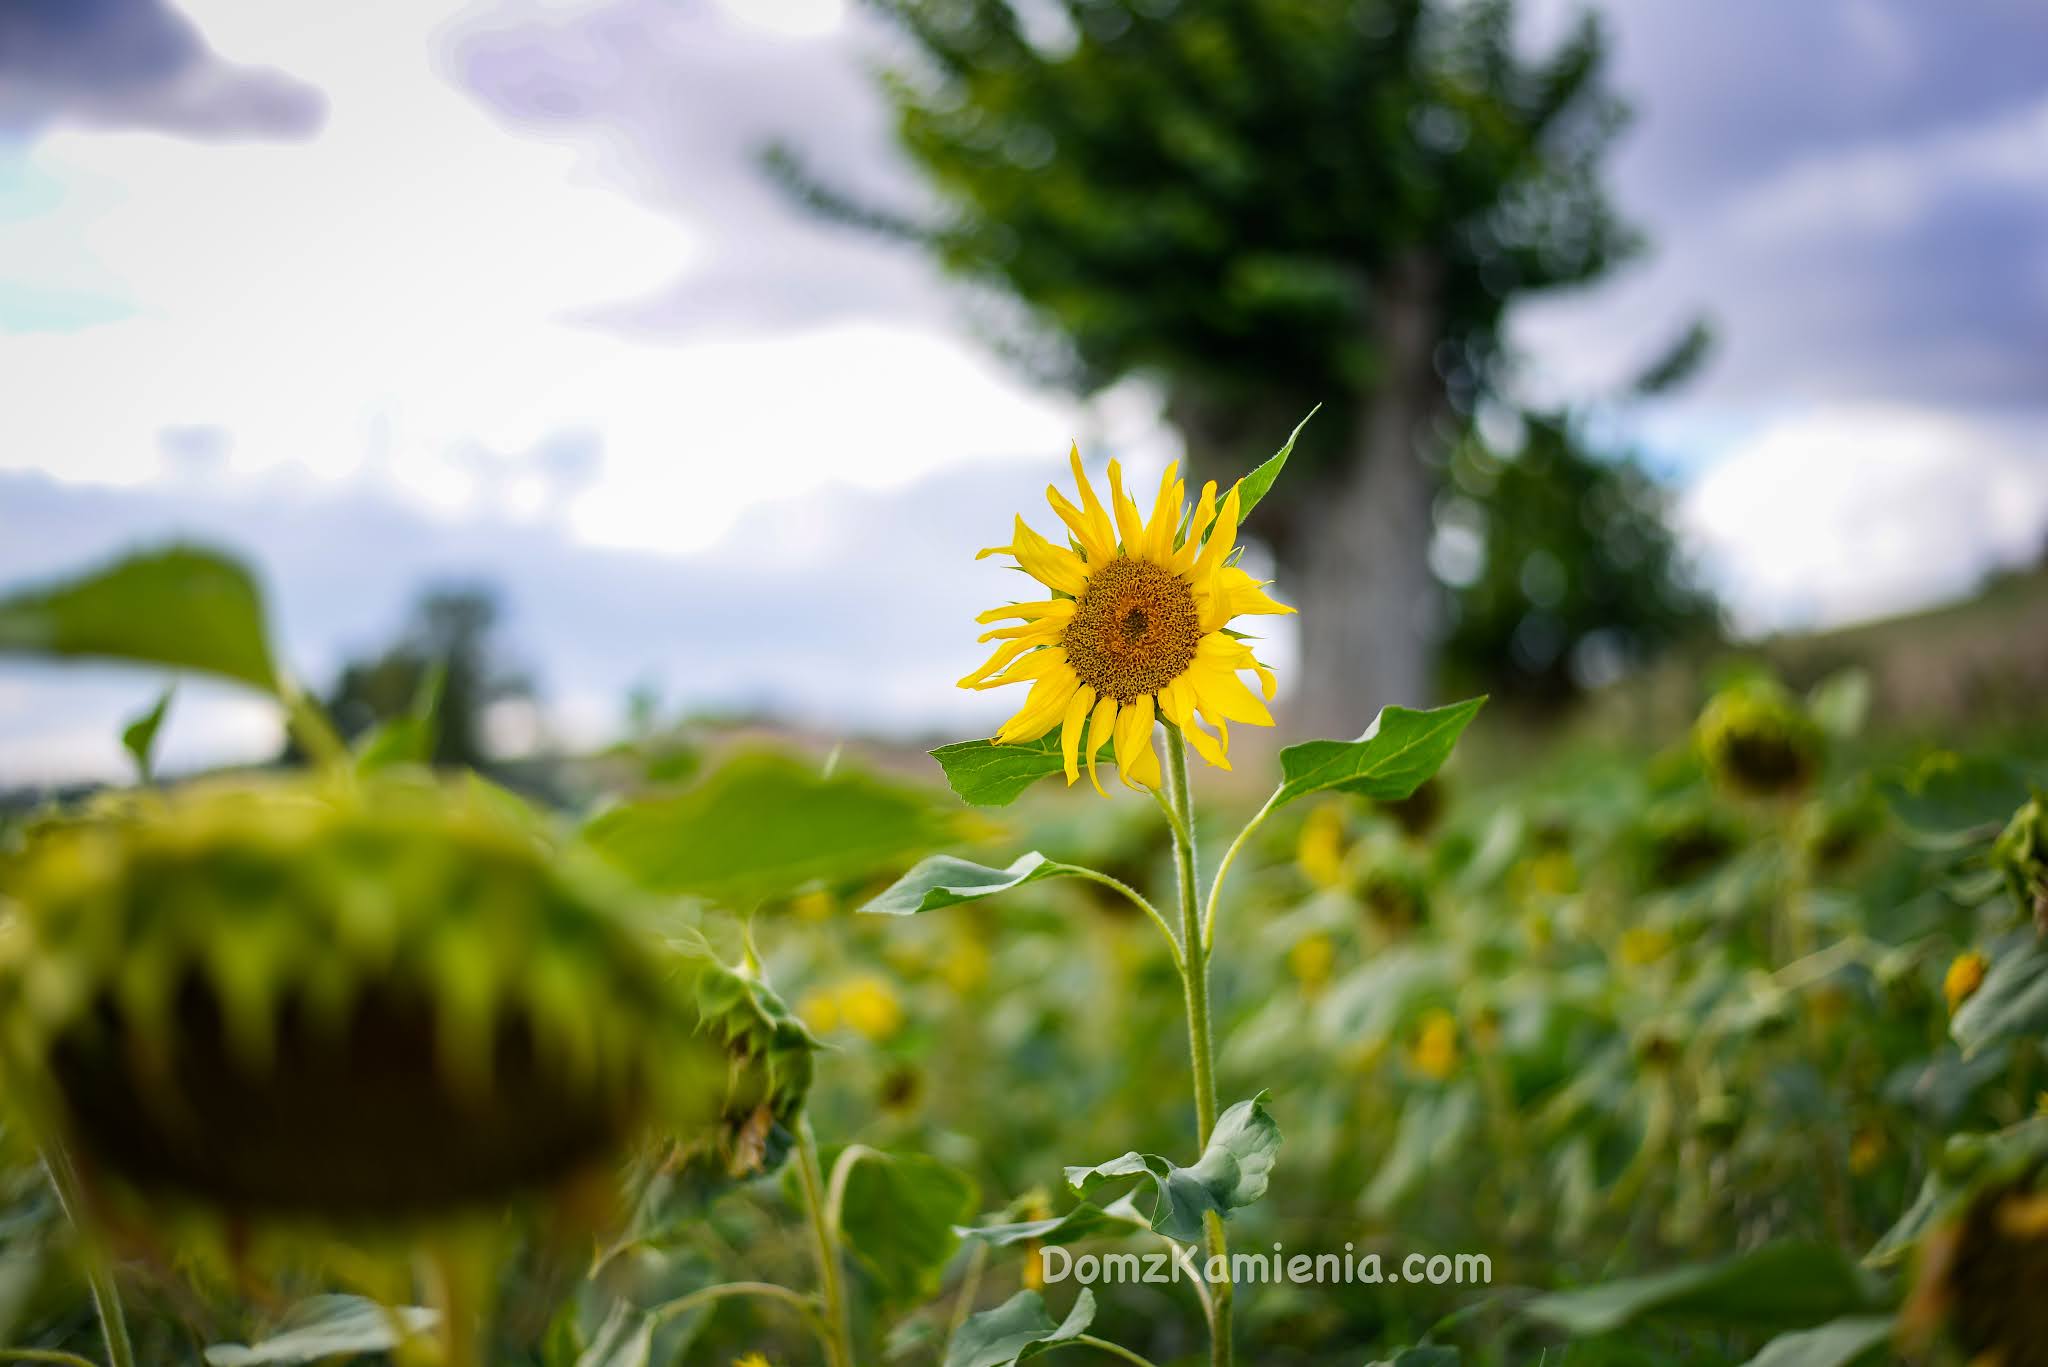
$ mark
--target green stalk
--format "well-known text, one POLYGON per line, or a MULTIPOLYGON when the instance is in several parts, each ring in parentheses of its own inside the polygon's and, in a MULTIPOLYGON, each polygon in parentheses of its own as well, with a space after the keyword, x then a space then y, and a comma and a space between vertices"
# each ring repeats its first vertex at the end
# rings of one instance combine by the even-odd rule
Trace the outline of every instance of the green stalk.
POLYGON ((853 1367, 854 1363, 836 1232, 828 1215, 823 1176, 815 1135, 807 1114, 800 1119, 798 1131, 800 1176, 815 1246, 824 1314, 829 1331, 826 1341, 828 1367, 853 1367))
POLYGON ((112 1267, 103 1250, 80 1222, 84 1195, 75 1169, 62 1147, 52 1142, 43 1150, 43 1159, 65 1216, 87 1245, 83 1250, 85 1273, 101 1326, 110 1367, 135 1367, 136 1361, 112 1267))
MULTIPOLYGON (((1194 817, 1185 739, 1177 727, 1166 725, 1167 749, 1165 780, 1172 809, 1182 925, 1183 955, 1181 965, 1190 1038, 1198 1128, 1197 1152, 1206 1147, 1218 1117, 1210 1012, 1210 943, 1198 903, 1194 817)), ((1205 1213, 1206 1244, 1211 1261, 1225 1269, 1225 1278, 1214 1285, 1210 1316, 1212 1367, 1229 1367, 1233 1360, 1232 1329, 1233 1287, 1228 1275, 1227 1237, 1219 1215, 1205 1213)))

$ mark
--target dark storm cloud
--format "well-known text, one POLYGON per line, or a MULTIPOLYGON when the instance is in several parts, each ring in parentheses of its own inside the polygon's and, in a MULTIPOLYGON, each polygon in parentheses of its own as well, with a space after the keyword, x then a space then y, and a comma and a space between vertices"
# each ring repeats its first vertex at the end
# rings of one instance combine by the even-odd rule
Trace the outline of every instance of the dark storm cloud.
POLYGON ((828 39, 788 39, 751 30, 707 3, 625 0, 565 15, 545 13, 524 0, 506 0, 483 11, 450 35, 442 61, 452 76, 508 125, 534 135, 586 144, 599 171, 645 203, 677 213, 704 235, 709 261, 654 295, 597 309, 587 319, 622 331, 654 334, 796 326, 842 316, 930 316, 943 305, 927 267, 908 252, 879 247, 806 218, 764 174, 759 157, 772 142, 789 141, 838 182, 865 187, 890 204, 918 203, 918 189, 893 152, 885 112, 873 91, 861 53, 874 51, 874 35, 853 22, 828 39))
POLYGON ((0 4, 0 134, 22 137, 52 122, 71 120, 103 126, 148 127, 201 139, 304 138, 318 130, 326 103, 316 89, 279 71, 233 65, 213 54, 191 23, 161 0, 7 0, 0 4))
POLYGON ((1683 404, 1753 406, 1830 399, 1904 401, 1957 409, 2039 407, 2048 388, 2048 8, 2026 0, 1934 7, 1908 0, 1731 0, 1711 5, 1606 5, 1615 50, 1614 80, 1639 115, 1613 163, 1616 198, 1649 235, 1651 256, 1593 291, 1529 309, 1525 339, 1535 360, 1583 386, 1609 384, 1686 318, 1704 311, 1719 323, 1721 352, 1683 404))
MULTIPOLYGON (((1579 392, 1615 383, 1699 312, 1717 319, 1724 346, 1691 399, 1744 404, 1827 397, 1878 397, 1970 406, 2038 403, 2048 342, 2048 140, 2037 134, 2031 175, 1970 164, 1970 140, 2048 106, 2048 6, 2025 0, 1934 7, 1917 0, 1727 0, 1714 4, 1603 4, 1615 45, 1614 81, 1639 112, 1613 163, 1616 196, 1650 236, 1653 255, 1595 290, 1530 310, 1537 361, 1554 365, 1579 392), (1902 196, 1904 208, 1872 221, 1855 185, 1830 187, 1830 171, 1861 166, 1864 192, 1902 196)), ((453 35, 446 58, 452 74, 512 126, 592 146, 598 167, 647 202, 673 209, 704 233, 706 256, 664 292, 593 313, 602 325, 657 334, 732 327, 794 327, 845 314, 943 317, 948 298, 927 264, 807 220, 760 173, 755 154, 769 139, 788 138, 833 176, 893 205, 920 202, 865 72, 882 36, 856 22, 828 40, 792 41, 749 33, 708 4, 621 0, 562 17, 507 0, 453 35)), ((1532 30, 1552 29, 1573 0, 1532 3, 1532 30)))

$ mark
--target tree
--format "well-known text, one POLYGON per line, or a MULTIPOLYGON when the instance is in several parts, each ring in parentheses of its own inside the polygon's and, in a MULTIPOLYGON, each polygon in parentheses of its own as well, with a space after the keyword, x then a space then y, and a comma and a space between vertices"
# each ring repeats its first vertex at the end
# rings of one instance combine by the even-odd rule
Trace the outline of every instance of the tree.
POLYGON ((1509 450, 1493 450, 1475 434, 1458 444, 1449 458, 1447 487, 1439 501, 1436 567, 1453 589, 1443 665, 1458 690, 1486 690, 1537 706, 1560 705, 1587 685, 1606 682, 1672 643, 1717 629, 1715 601, 1692 582, 1665 520, 1665 491, 1632 458, 1608 459, 1589 451, 1568 414, 1526 415, 1509 450))
MULTIPOLYGON (((451 586, 425 592, 415 604, 410 622, 398 641, 374 656, 345 663, 324 704, 338 732, 350 742, 376 725, 412 713, 425 689, 435 688, 432 761, 435 765, 489 769, 483 715, 493 702, 532 695, 531 681, 504 668, 491 638, 499 616, 496 599, 487 588, 451 586)), ((299 758, 295 746, 288 746, 287 758, 299 758)))
POLYGON ((1531 290, 1593 279, 1631 246, 1597 180, 1620 110, 1600 86, 1604 41, 1589 17, 1549 56, 1529 62, 1516 53, 1510 0, 1003 0, 873 0, 909 39, 917 60, 884 78, 902 144, 936 193, 932 218, 874 209, 779 149, 771 163, 821 213, 928 244, 950 270, 1022 303, 1025 324, 1003 342, 1042 374, 1087 392, 1134 373, 1156 379, 1197 472, 1226 480, 1263 454, 1316 402, 1325 405, 1259 516, 1304 616, 1305 666, 1295 723, 1316 733, 1344 734, 1382 703, 1425 703, 1443 614, 1427 565, 1439 457, 1502 372, 1501 319, 1508 302, 1531 290))

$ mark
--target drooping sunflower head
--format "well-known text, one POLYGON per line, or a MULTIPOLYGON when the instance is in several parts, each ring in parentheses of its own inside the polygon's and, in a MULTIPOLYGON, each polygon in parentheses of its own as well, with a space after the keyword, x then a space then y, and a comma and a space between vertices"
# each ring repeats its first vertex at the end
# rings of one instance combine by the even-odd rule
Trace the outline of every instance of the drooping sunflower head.
POLYGON ((979 617, 984 624, 1015 620, 1019 625, 994 627, 980 639, 1001 642, 985 665, 959 682, 963 688, 984 689, 1026 681, 1032 686, 1022 707, 996 734, 997 744, 1033 742, 1058 728, 1069 785, 1077 780, 1083 760, 1098 791, 1097 760, 1103 745, 1112 744, 1116 767, 1127 785, 1157 787, 1162 773, 1150 739, 1156 719, 1175 724, 1205 761, 1228 769, 1228 722, 1273 723, 1264 701, 1239 676, 1248 670, 1257 676, 1265 701, 1273 697, 1275 677, 1227 627, 1239 615, 1291 613, 1234 563, 1241 503, 1239 486, 1221 496, 1212 480, 1190 508, 1175 465, 1168 467, 1148 519, 1125 489, 1118 462, 1109 462, 1110 504, 1106 508, 1086 476, 1077 448, 1069 454, 1080 500, 1078 506, 1050 485, 1047 498, 1069 534, 1064 547, 1038 534, 1018 517, 1011 544, 982 550, 981 557, 1007 553, 1051 595, 994 609, 979 617))
POLYGON ((1809 786, 1820 768, 1822 745, 1821 729, 1783 688, 1767 680, 1748 679, 1720 690, 1709 702, 1697 722, 1696 735, 1709 774, 1723 787, 1744 796, 1766 797, 1800 792, 1809 786))
POLYGON ((732 973, 696 947, 663 943, 609 883, 558 855, 541 832, 479 790, 394 779, 356 787, 290 779, 205 784, 46 826, 0 865, 0 1068, 9 1102, 73 1153, 100 1198, 245 1220, 408 1224, 558 1191, 611 1166, 631 1139, 651 1126, 695 1135, 750 1122, 764 1146, 800 1103, 809 1078, 808 1037, 732 987, 732 973))

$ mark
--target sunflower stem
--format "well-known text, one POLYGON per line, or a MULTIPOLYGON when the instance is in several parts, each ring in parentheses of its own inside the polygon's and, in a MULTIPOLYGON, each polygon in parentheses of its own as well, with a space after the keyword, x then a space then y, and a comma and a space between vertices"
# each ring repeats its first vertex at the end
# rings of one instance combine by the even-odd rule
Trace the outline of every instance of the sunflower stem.
POLYGON ((816 1138, 807 1114, 800 1118, 798 1130, 800 1176, 815 1247, 824 1317, 829 1331, 825 1339, 828 1367, 853 1367, 854 1362, 835 1222, 828 1213, 824 1179, 816 1138))
MULTIPOLYGON (((1167 760, 1164 776, 1172 811, 1184 951, 1181 965, 1190 1038, 1198 1129, 1198 1151, 1206 1146, 1217 1118, 1210 1005, 1210 944, 1204 934, 1198 897, 1194 815, 1185 740, 1179 728, 1166 724, 1167 760)), ((1225 1276, 1215 1283, 1209 1311, 1212 1367, 1229 1367, 1233 1360, 1232 1329, 1233 1286, 1229 1277, 1227 1238, 1220 1218, 1211 1211, 1205 1215, 1206 1242, 1211 1264, 1222 1268, 1225 1276)))
POLYGON ((101 1327, 110 1367, 135 1367, 136 1360, 110 1258, 81 1221, 84 1196, 78 1175, 66 1150, 54 1142, 45 1147, 42 1155, 62 1210, 70 1224, 86 1242, 84 1253, 84 1271, 101 1327))
POLYGON ((1213 945, 1215 921, 1222 888, 1225 880, 1241 848, 1272 811, 1281 794, 1278 788, 1239 832, 1227 849, 1212 878, 1202 924, 1202 940, 1205 950, 1213 945))

